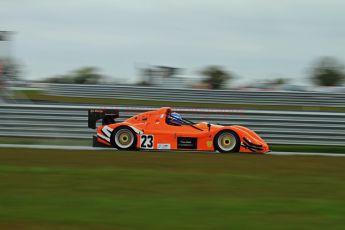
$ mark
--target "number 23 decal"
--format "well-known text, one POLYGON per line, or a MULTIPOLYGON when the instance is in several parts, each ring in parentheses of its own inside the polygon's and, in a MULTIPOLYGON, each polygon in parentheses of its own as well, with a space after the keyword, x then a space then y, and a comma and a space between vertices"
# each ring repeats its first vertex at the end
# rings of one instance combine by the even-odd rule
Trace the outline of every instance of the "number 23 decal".
POLYGON ((153 149, 154 137, 153 135, 141 135, 140 138, 140 147, 144 149, 153 149))

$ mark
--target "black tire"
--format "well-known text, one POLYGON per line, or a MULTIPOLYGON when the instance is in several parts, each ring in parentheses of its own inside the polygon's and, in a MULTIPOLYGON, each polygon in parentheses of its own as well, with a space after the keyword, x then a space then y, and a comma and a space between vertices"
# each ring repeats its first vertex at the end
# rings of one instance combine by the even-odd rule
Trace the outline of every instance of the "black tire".
POLYGON ((235 152, 239 152, 240 146, 240 139, 237 133, 231 130, 222 130, 216 135, 213 141, 215 150, 218 150, 219 152, 226 153, 235 152))
POLYGON ((111 145, 116 148, 120 150, 137 150, 136 146, 137 144, 137 135, 130 127, 124 126, 120 126, 113 131, 111 137, 111 145))

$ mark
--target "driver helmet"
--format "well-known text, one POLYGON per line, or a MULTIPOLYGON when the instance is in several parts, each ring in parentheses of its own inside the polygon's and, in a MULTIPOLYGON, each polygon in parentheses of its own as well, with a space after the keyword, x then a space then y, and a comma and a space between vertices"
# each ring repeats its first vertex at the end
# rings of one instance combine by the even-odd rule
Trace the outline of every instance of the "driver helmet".
POLYGON ((182 123, 182 116, 180 114, 173 112, 174 113, 170 113, 170 114, 167 118, 167 122, 168 124, 177 125, 181 125, 182 123))

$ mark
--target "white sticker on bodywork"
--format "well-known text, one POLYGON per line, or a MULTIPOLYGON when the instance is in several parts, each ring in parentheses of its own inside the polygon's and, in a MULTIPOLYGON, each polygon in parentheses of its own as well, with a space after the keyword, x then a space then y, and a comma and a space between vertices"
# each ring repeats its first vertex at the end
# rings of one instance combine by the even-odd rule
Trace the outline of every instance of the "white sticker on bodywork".
POLYGON ((162 149, 160 150, 167 149, 171 149, 171 145, 169 144, 158 144, 157 147, 157 149, 162 149))
POLYGON ((144 133, 142 131, 138 129, 133 126, 128 126, 132 128, 134 132, 141 135, 142 134, 144 133))
POLYGON ((104 126, 102 129, 102 134, 99 134, 98 132, 97 136, 104 140, 108 142, 110 142, 110 137, 113 130, 113 129, 107 126, 104 126))

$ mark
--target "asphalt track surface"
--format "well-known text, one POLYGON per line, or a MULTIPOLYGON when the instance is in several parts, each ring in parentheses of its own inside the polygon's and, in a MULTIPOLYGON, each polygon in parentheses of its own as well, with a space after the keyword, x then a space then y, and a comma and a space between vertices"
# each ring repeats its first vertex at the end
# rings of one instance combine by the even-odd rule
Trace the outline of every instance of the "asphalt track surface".
MULTIPOLYGON (((89 151, 103 150, 114 151, 114 149, 112 148, 102 148, 87 146, 71 146, 51 145, 34 145, 14 144, 0 144, 0 148, 20 148, 41 149, 48 149, 69 150, 91 150, 89 151)), ((266 154, 267 155, 275 155, 304 156, 318 156, 337 157, 345 157, 345 153, 341 154, 337 153, 322 153, 302 152, 283 152, 273 151, 266 154)), ((190 152, 192 151, 187 151, 190 152)))

